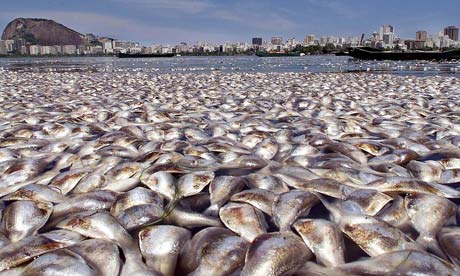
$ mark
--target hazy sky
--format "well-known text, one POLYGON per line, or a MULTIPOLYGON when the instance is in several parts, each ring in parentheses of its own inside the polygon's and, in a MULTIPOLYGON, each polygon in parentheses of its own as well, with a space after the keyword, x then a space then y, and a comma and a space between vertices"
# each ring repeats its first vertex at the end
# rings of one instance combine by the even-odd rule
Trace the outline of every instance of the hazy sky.
POLYGON ((0 19, 0 29, 15 17, 31 17, 52 19, 82 33, 91 32, 98 35, 140 42, 146 45, 158 43, 169 43, 205 41, 215 42, 236 41, 250 41, 251 37, 258 36, 268 39, 273 36, 281 36, 285 38, 295 37, 300 40, 307 34, 344 36, 359 36, 363 32, 367 36, 384 24, 392 24, 395 28, 397 35, 404 38, 414 38, 416 30, 423 29, 431 33, 439 31, 447 25, 460 25, 460 0, 327 0, 279 0, 275 1, 259 0, 231 0, 223 1, 201 0, 25 0, 18 1, 1 0, 0 19))

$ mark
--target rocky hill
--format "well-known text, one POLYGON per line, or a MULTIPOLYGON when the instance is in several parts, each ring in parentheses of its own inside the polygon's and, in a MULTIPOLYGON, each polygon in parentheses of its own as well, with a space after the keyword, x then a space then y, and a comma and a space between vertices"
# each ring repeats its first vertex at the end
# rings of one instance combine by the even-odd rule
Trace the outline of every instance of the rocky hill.
POLYGON ((1 39, 3 40, 24 38, 29 43, 43 46, 60 45, 84 45, 85 43, 82 35, 81 34, 58 23, 52 20, 45 19, 25 18, 17 18, 10 22, 3 31, 1 39))

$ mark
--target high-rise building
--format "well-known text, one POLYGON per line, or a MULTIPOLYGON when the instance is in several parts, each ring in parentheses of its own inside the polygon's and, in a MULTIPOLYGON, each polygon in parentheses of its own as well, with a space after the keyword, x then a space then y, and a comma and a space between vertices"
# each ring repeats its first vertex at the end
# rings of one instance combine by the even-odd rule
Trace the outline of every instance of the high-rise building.
POLYGON ((444 35, 447 35, 450 39, 455 41, 459 41, 459 28, 455 26, 449 26, 444 29, 444 35))
POLYGON ((423 31, 417 31, 416 34, 416 41, 427 41, 427 32, 422 30, 423 31))
POLYGON ((305 37, 304 42, 305 44, 309 45, 314 44, 316 38, 315 35, 309 35, 305 37))
POLYGON ((380 38, 379 36, 380 40, 383 40, 384 33, 385 34, 393 33, 394 35, 394 27, 390 25, 383 25, 380 29, 380 34, 379 32, 380 38))
POLYGON ((385 33, 383 36, 383 40, 386 45, 387 46, 393 47, 391 46, 393 46, 393 44, 395 37, 393 33, 385 33))
POLYGON ((272 37, 271 42, 272 45, 282 45, 282 37, 272 37))
POLYGON ((262 38, 258 37, 254 38, 252 38, 252 45, 259 46, 261 46, 263 41, 262 42, 262 38))

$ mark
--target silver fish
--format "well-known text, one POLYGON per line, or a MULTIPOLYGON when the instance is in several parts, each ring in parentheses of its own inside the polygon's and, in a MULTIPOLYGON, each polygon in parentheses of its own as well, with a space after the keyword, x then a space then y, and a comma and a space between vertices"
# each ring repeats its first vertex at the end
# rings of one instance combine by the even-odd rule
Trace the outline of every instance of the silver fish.
POLYGON ((315 255, 318 262, 328 267, 336 266, 345 263, 345 247, 342 234, 338 226, 338 225, 326 220, 320 219, 300 219, 293 224, 293 228, 298 232, 308 247, 315 255))
POLYGON ((247 240, 251 242, 259 235, 267 232, 268 227, 262 212, 248 204, 242 203, 228 203, 219 210, 219 216, 222 222, 231 230, 237 233, 242 237, 247 240))
POLYGON ((119 250, 117 246, 113 243, 101 240, 95 239, 89 239, 67 248, 76 253, 82 257, 90 267, 94 270, 97 275, 109 276, 118 274, 122 266, 122 262, 119 256, 119 250))
POLYGON ((44 226, 53 211, 53 205, 50 203, 40 202, 36 202, 25 200, 16 201, 8 205, 8 206, 5 210, 2 221, 7 234, 11 242, 16 242, 28 236, 36 234, 38 230, 44 226))
POLYGON ((88 265, 82 257, 77 254, 65 249, 60 249, 40 256, 25 267, 21 274, 25 276, 40 275, 46 275, 50 274, 55 275, 64 275, 93 276, 97 275, 95 271, 88 265))
POLYGON ((316 205, 320 201, 314 194, 304 191, 296 190, 292 190, 292 191, 281 194, 276 197, 273 203, 272 207, 273 219, 275 223, 281 231, 285 231, 289 230, 292 224, 298 218, 303 215, 307 215, 310 211, 312 207, 316 205))
POLYGON ((252 243, 247 252, 244 266, 241 275, 245 276, 272 275, 289 275, 294 273, 307 261, 312 257, 312 253, 303 242, 301 238, 290 232, 283 232, 279 233, 275 232, 273 233, 263 234, 257 237, 252 243))
POLYGON ((156 225, 158 226, 153 226, 142 229, 139 233, 139 246, 142 254, 145 259, 148 266, 167 276, 174 275, 178 258, 181 251, 184 246, 191 238, 191 233, 189 230, 179 227, 171 225, 156 225))

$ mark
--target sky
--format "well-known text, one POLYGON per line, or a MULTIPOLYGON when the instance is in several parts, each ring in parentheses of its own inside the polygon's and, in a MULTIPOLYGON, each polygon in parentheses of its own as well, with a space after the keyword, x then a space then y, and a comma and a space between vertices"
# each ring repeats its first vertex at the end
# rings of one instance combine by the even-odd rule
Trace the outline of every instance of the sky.
POLYGON ((198 41, 217 42, 237 41, 250 42, 252 37, 261 37, 265 40, 275 36, 280 36, 286 39, 294 37, 299 40, 310 34, 318 36, 327 35, 342 37, 354 36, 359 38, 363 32, 368 36, 374 31, 378 31, 381 25, 390 24, 395 27, 396 35, 403 38, 415 38, 416 30, 427 30, 430 34, 441 31, 446 25, 460 25, 460 0, 454 0, 281 0, 274 1, 268 0, 104 0, 0 0, 0 30, 13 19, 19 17, 27 17, 52 19, 81 33, 90 33, 125 40, 140 42, 144 45, 163 44, 175 44, 181 42, 193 43, 198 41))

